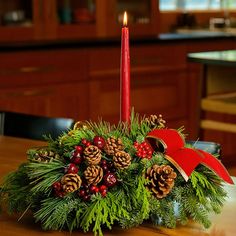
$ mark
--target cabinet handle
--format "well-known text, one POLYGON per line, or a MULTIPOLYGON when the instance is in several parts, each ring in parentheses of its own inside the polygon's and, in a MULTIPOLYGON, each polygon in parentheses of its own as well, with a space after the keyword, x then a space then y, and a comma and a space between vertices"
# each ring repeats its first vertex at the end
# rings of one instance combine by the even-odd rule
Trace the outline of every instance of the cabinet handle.
POLYGON ((14 68, 10 68, 2 69, 0 71, 0 75, 11 75, 30 73, 47 73, 55 70, 56 69, 52 66, 36 67, 31 66, 33 67, 28 66, 30 67, 25 66, 27 67, 14 68))
POLYGON ((10 92, 5 95, 5 98, 27 97, 39 96, 52 94, 54 92, 50 89, 46 89, 48 90, 28 90, 16 92, 10 92))

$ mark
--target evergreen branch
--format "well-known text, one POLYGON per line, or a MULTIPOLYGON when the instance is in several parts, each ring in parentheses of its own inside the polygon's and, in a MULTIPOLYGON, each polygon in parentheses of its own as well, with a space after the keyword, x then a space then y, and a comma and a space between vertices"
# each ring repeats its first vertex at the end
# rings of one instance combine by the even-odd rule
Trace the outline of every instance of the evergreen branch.
POLYGON ((40 193, 48 194, 48 196, 51 191, 51 188, 52 184, 60 179, 64 174, 64 169, 65 167, 63 162, 59 160, 54 160, 48 163, 30 162, 27 166, 28 176, 30 180, 31 191, 33 195, 42 194, 40 193))
POLYGON ((115 220, 117 220, 122 216, 126 216, 127 218, 128 213, 125 208, 125 205, 120 205, 120 198, 116 198, 110 193, 108 193, 106 197, 107 198, 103 198, 99 195, 95 196, 92 200, 92 203, 88 205, 83 214, 81 218, 80 227, 85 231, 83 232, 87 232, 92 224, 93 224, 93 231, 95 235, 103 235, 101 227, 104 225, 110 229, 115 220))
POLYGON ((74 199, 70 196, 68 196, 64 198, 47 198, 42 201, 40 209, 36 212, 35 212, 34 216, 36 220, 36 222, 39 221, 42 223, 42 227, 46 230, 60 230, 65 227, 68 223, 67 218, 70 213, 79 209, 84 209, 84 203, 81 203, 79 198, 74 199))

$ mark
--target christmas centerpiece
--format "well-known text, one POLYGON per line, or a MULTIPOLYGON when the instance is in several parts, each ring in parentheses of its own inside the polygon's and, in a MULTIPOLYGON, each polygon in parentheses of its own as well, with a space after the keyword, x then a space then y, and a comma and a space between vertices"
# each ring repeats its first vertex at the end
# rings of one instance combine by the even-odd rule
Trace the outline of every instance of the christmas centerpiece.
POLYGON ((15 212, 20 213, 20 218, 28 211, 45 230, 72 230, 80 229, 85 232, 92 230, 95 235, 103 235, 103 228, 112 229, 113 225, 125 228, 137 226, 147 220, 154 224, 174 228, 177 223, 186 224, 190 218, 200 223, 205 227, 209 227, 211 222, 208 217, 209 212, 219 213, 226 197, 226 193, 223 188, 223 182, 233 183, 228 173, 216 156, 186 144, 184 130, 169 129, 162 115, 140 116, 133 111, 130 116, 129 105, 129 68, 128 29, 124 27, 122 34, 121 81, 121 120, 116 126, 102 120, 97 123, 90 121, 77 122, 74 127, 54 140, 47 136, 48 146, 30 149, 27 153, 28 159, 18 169, 7 176, 1 188, 0 197, 2 205, 7 208, 10 213, 15 212))

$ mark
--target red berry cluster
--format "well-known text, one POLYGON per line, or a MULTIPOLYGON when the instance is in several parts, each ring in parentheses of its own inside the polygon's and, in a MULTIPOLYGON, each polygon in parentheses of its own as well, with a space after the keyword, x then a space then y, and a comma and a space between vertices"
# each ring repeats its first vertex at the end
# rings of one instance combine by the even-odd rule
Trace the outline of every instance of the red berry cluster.
POLYGON ((141 158, 145 158, 150 159, 152 158, 153 151, 150 145, 150 144, 145 141, 143 141, 143 142, 139 144, 138 142, 134 142, 134 146, 137 151, 136 150, 136 155, 141 158))
MULTIPOLYGON (((109 187, 115 186, 117 183, 117 178, 114 172, 116 171, 112 162, 109 162, 104 159, 103 158, 99 164, 103 170, 104 175, 102 181, 97 185, 88 185, 84 179, 78 192, 78 196, 82 198, 85 201, 89 201, 93 194, 100 193, 104 198, 106 195, 109 187)), ((104 146, 105 146, 106 142, 104 138, 100 136, 95 136, 92 141, 92 142, 86 139, 82 139, 80 144, 76 146, 72 152, 69 165, 65 169, 66 174, 72 173, 74 174, 78 174, 81 167, 83 173, 84 164, 83 166, 84 161, 83 154, 85 148, 91 145, 96 145, 99 149, 103 150, 104 146)), ((53 183, 52 187, 55 195, 58 197, 64 197, 65 195, 62 185, 60 181, 53 183)))
POLYGON ((89 201, 92 195, 98 193, 99 193, 104 197, 106 196, 107 192, 107 187, 106 185, 102 185, 98 186, 93 185, 87 186, 89 185, 82 185, 79 190, 78 195, 85 201, 89 201))
POLYGON ((65 195, 64 191, 63 191, 61 182, 57 181, 58 182, 53 183, 52 187, 55 195, 58 197, 64 197, 65 195))
POLYGON ((117 178, 115 174, 111 172, 115 170, 113 167, 112 163, 108 162, 104 159, 103 159, 100 164, 105 174, 101 183, 101 185, 99 182, 99 185, 88 185, 85 183, 83 183, 78 194, 84 201, 89 201, 92 195, 98 193, 99 193, 103 196, 101 197, 105 197, 108 191, 108 188, 111 187, 115 186, 117 183, 117 178))

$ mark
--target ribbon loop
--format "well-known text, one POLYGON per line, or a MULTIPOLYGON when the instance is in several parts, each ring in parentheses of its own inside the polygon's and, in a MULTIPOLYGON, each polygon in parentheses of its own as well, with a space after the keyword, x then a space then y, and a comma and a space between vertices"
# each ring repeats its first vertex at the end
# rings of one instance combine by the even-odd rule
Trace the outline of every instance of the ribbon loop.
POLYGON ((214 172, 227 183, 234 184, 229 174, 226 169, 220 161, 215 157, 209 153, 202 150, 191 148, 186 148, 185 143, 183 138, 176 130, 172 129, 155 129, 148 133, 146 138, 152 147, 154 151, 165 153, 165 158, 173 164, 179 171, 183 178, 187 181, 191 174, 194 170, 199 164, 203 164, 214 172))

